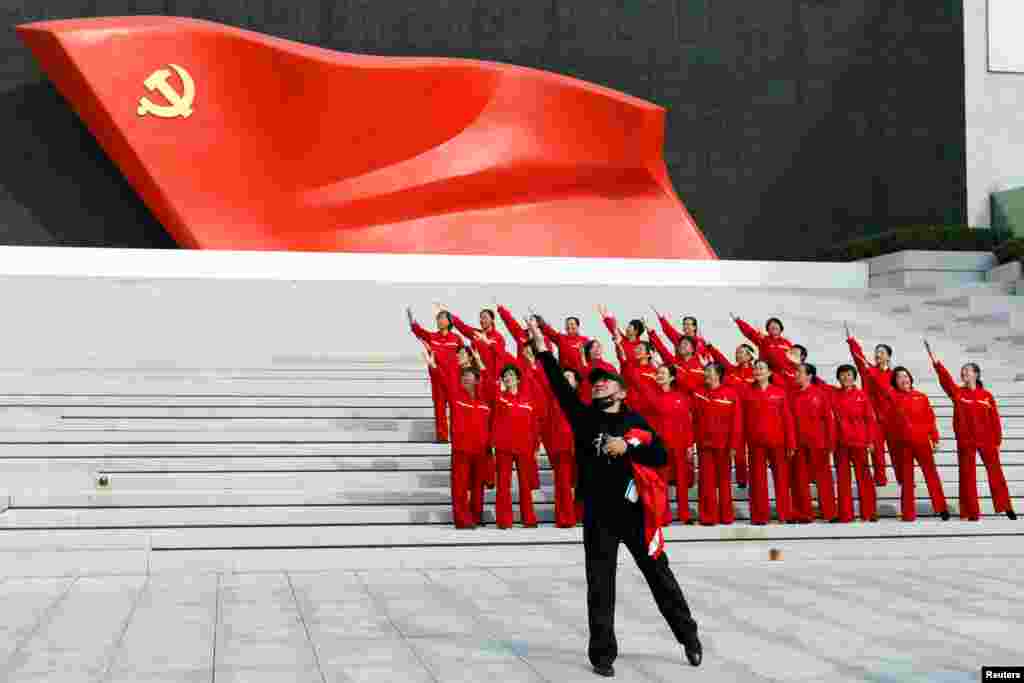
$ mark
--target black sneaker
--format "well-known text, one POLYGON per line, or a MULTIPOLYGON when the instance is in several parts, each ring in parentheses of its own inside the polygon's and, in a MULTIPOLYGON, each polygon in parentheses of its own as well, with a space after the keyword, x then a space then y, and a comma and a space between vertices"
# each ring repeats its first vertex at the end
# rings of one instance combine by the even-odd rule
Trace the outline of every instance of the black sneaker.
POLYGON ((598 666, 600 665, 593 665, 593 672, 598 675, 604 677, 614 677, 615 675, 614 668, 610 665, 598 666))
POLYGON ((702 646, 699 640, 695 637, 693 642, 688 644, 683 644, 684 656, 691 666, 698 667, 702 662, 702 646))
POLYGON ((1008 519, 1012 520, 1016 520, 1017 516, 1015 512, 1011 509, 1006 511, 1006 515, 1008 519))

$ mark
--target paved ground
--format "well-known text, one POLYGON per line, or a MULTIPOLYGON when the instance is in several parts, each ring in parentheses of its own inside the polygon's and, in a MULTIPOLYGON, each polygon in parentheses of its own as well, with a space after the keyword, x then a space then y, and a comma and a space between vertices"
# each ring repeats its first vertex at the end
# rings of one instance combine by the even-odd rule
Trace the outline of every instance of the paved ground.
MULTIPOLYGON (((0 658, 8 681, 224 682, 427 681, 595 681, 586 660, 585 582, 582 566, 457 569, 453 570, 219 574, 166 573, 149 576, 90 576, 43 579, 8 579, 0 583, 0 658)), ((706 663, 699 670, 686 667, 640 576, 629 561, 620 570, 617 622, 620 651, 617 681, 977 681, 982 664, 1024 664, 1020 627, 1024 622, 1024 580, 1014 559, 992 557, 973 560, 952 554, 946 558, 681 564, 674 566, 702 629, 706 663)))

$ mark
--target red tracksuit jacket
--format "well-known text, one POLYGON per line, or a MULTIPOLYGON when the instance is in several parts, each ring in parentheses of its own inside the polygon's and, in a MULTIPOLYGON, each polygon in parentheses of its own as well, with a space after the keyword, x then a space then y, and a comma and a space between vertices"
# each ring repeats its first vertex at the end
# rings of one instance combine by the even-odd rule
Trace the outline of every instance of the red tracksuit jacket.
MULTIPOLYGON (((636 358, 635 353, 635 348, 643 341, 639 339, 632 341, 627 338, 625 332, 621 331, 622 346, 626 357, 632 361, 636 358)), ((618 331, 616 317, 604 317, 603 321, 606 327, 612 336, 614 340, 618 331)))
POLYGON ((778 386, 770 384, 764 389, 754 383, 742 395, 744 423, 744 435, 746 443, 749 447, 785 448, 787 451, 796 448, 795 429, 792 413, 790 409, 786 391, 778 386))
POLYGON ((541 407, 533 397, 525 382, 521 382, 516 395, 502 390, 497 393, 494 400, 491 421, 492 444, 496 452, 522 456, 532 455, 537 444, 541 407))
POLYGON ((743 335, 758 347, 759 357, 766 361, 774 372, 785 366, 786 352, 794 345, 789 340, 781 336, 777 337, 772 337, 757 330, 741 319, 737 319, 736 323, 743 335))
POLYGON ((832 402, 835 418, 836 442, 839 447, 864 448, 874 445, 878 439, 878 427, 874 409, 866 392, 856 387, 848 389, 839 389, 832 391, 832 402))
MULTIPOLYGON (((664 539, 662 527, 672 524, 667 485, 665 479, 657 469, 631 460, 633 478, 636 485, 640 503, 643 507, 644 521, 644 538, 648 555, 655 560, 664 552, 664 539)), ((628 441, 635 442, 641 440, 648 432, 631 430, 623 436, 628 441)))
POLYGON ((582 374, 582 348, 591 339, 581 335, 571 335, 559 332, 553 328, 545 321, 541 327, 542 333, 558 347, 560 367, 574 369, 582 374))
MULTIPOLYGON (((523 355, 523 350, 529 342, 529 335, 526 329, 515 319, 510 310, 499 304, 497 311, 508 331, 516 343, 519 357, 523 355)), ((546 347, 549 351, 554 350, 550 339, 545 338, 546 347)))
POLYGON ((491 362, 497 349, 505 350, 505 342, 502 336, 493 325, 489 331, 485 332, 480 328, 474 328, 464 323, 457 315, 451 314, 452 323, 458 332, 465 336, 470 342, 480 353, 485 362, 491 362), (483 333, 488 340, 488 344, 483 344, 477 340, 476 333, 483 333))
POLYGON ((876 390, 883 404, 883 408, 888 414, 893 439, 899 443, 929 444, 940 439, 934 412, 927 396, 918 390, 903 391, 897 390, 890 385, 881 385, 874 376, 868 375, 869 380, 876 390))
MULTIPOLYGON (((663 316, 659 316, 659 321, 663 332, 672 344, 674 348, 678 346, 679 340, 685 336, 681 331, 674 328, 667 318, 663 316)), ((693 337, 696 343, 695 354, 705 356, 707 341, 702 337, 698 335, 693 337)))
POLYGON ((988 391, 980 387, 971 390, 957 384, 941 362, 936 362, 935 366, 942 388, 954 403, 954 429, 958 446, 980 448, 999 448, 1002 440, 1001 420, 994 396, 988 391))
POLYGON ((700 390, 705 386, 704 367, 707 363, 707 358, 695 354, 686 359, 679 355, 673 354, 655 330, 649 330, 649 338, 665 364, 670 364, 676 366, 676 384, 683 392, 692 393, 700 390))
POLYGON ((438 370, 453 371, 457 366, 457 350, 463 346, 463 339, 455 333, 450 331, 446 333, 428 331, 417 323, 413 323, 411 328, 414 335, 421 340, 427 343, 435 357, 438 370))
POLYGON ((628 359, 622 359, 623 375, 628 387, 627 404, 653 426, 655 408, 648 400, 658 388, 656 382, 656 367, 650 364, 642 365, 628 359))
MULTIPOLYGON (((694 445, 692 404, 686 393, 675 389, 666 391, 656 384, 644 382, 638 382, 636 388, 642 395, 642 401, 651 413, 649 418, 641 413, 662 439, 668 450, 678 452, 685 451, 694 445)), ((631 383, 630 390, 634 390, 631 383)))
POLYGON ((491 422, 495 389, 493 381, 483 379, 478 383, 476 396, 472 397, 455 377, 455 373, 440 373, 441 380, 445 385, 451 404, 451 428, 453 453, 461 453, 475 455, 487 452, 492 444, 491 429, 491 422))
POLYGON ((829 389, 812 384, 805 388, 796 390, 791 396, 797 445, 801 447, 833 451, 835 447, 835 427, 829 389))
POLYGON ((847 341, 853 359, 861 378, 862 387, 872 402, 880 428, 886 435, 890 432, 889 417, 884 398, 880 396, 877 386, 891 387, 892 370, 882 370, 875 366, 869 365, 859 342, 851 336, 847 341), (868 379, 873 378, 873 382, 868 379))
POLYGON ((753 365, 739 365, 732 362, 716 347, 708 343, 705 348, 710 356, 724 367, 726 371, 724 382, 744 391, 754 384, 753 365))
POLYGON ((694 429, 697 446, 703 448, 728 449, 741 450, 743 443, 743 419, 741 401, 738 393, 734 387, 722 384, 717 389, 711 390, 706 387, 693 393, 694 429))

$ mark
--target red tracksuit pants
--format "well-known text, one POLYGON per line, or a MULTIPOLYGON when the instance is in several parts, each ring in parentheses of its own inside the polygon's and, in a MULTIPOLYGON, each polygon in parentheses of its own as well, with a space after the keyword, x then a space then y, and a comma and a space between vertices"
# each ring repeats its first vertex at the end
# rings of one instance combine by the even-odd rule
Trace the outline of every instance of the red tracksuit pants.
POLYGON ((895 446, 896 457, 902 468, 902 473, 900 477, 901 487, 901 516, 904 521, 916 520, 915 480, 914 467, 915 459, 922 471, 928 490, 934 512, 939 513, 948 509, 941 482, 935 462, 931 445, 927 443, 902 443, 895 446))
POLYGON ((482 514, 484 486, 488 479, 488 471, 491 466, 491 458, 483 453, 475 454, 459 453, 452 453, 451 472, 452 520, 457 528, 467 528, 479 523, 482 514))
POLYGON ((995 513, 1003 513, 1012 508, 1005 477, 1001 466, 998 448, 970 446, 962 446, 958 445, 959 486, 960 518, 976 521, 980 518, 980 508, 978 499, 976 475, 976 455, 979 451, 987 473, 995 513))
POLYGON ((669 447, 668 452, 668 480, 675 482, 677 501, 678 521, 685 522, 690 520, 688 493, 693 481, 693 470, 686 448, 669 447))
POLYGON ((832 472, 828 450, 805 447, 799 447, 792 461, 790 472, 793 518, 803 521, 811 521, 815 519, 809 485, 814 482, 818 500, 818 509, 822 517, 827 520, 835 518, 837 514, 832 472))
POLYGON ((431 370, 430 374, 431 392, 434 411, 436 440, 440 442, 448 442, 449 438, 448 409, 450 408, 449 401, 444 384, 437 375, 440 370, 431 370))
POLYGON ((555 518, 556 526, 563 528, 576 526, 577 520, 576 508, 574 498, 575 461, 573 451, 557 453, 549 453, 549 459, 554 473, 555 493, 555 518))
POLYGON ((871 468, 874 482, 876 486, 884 486, 888 484, 888 479, 886 471, 885 454, 887 439, 881 435, 873 445, 873 450, 871 458, 871 468))
POLYGON ((747 486, 749 479, 748 465, 749 455, 748 451, 745 447, 737 450, 735 461, 735 476, 737 485, 741 486, 747 486))
MULTIPOLYGON (((903 466, 900 460, 900 455, 901 451, 898 446, 898 442, 893 434, 887 433, 884 438, 884 443, 885 447, 888 451, 891 464, 894 474, 894 478, 897 483, 902 485, 903 466)), ((876 484, 878 481, 877 467, 879 462, 876 447, 876 458, 874 462, 876 469, 876 484)), ((881 461, 883 468, 886 460, 882 456, 881 461)))
POLYGON ((699 504, 699 517, 701 524, 709 525, 734 523, 735 517, 731 485, 731 457, 728 448, 714 448, 704 447, 699 450, 699 478, 698 482, 699 504))
POLYGON ((869 472, 867 448, 841 446, 837 448, 835 459, 837 492, 838 496, 838 515, 841 522, 851 522, 854 518, 852 483, 853 476, 856 477, 860 506, 860 519, 867 520, 877 517, 877 508, 875 487, 876 483, 869 472))
POLYGON ((751 446, 749 450, 749 465, 750 487, 749 491, 750 517, 752 523, 763 524, 769 522, 770 510, 768 484, 768 466, 772 470, 777 520, 784 523, 791 515, 790 489, 787 454, 784 447, 751 446))
POLYGON ((514 461, 517 473, 520 515, 520 521, 525 526, 533 526, 538 524, 532 500, 533 476, 530 461, 536 459, 531 456, 517 455, 509 453, 498 452, 496 455, 497 471, 495 510, 496 525, 500 528, 510 528, 513 523, 512 490, 512 467, 514 461))

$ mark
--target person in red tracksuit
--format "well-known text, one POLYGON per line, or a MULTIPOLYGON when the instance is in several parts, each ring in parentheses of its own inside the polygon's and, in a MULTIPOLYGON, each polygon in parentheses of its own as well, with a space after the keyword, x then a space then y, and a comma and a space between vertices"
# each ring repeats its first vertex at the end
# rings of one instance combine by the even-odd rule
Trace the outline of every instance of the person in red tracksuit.
POLYGON ((837 478, 838 508, 839 522, 853 522, 854 514, 852 488, 851 467, 856 477, 860 505, 860 516, 863 521, 878 522, 875 481, 871 476, 869 465, 872 450, 877 442, 879 429, 874 409, 866 392, 857 387, 857 371, 852 365, 841 365, 836 372, 840 388, 833 392, 832 399, 836 430, 835 466, 837 478))
POLYGON ((676 387, 676 366, 661 366, 654 372, 654 387, 644 381, 635 382, 636 390, 643 394, 641 401, 647 407, 651 417, 650 425, 663 440, 669 453, 669 482, 676 482, 676 503, 679 521, 690 524, 689 488, 693 485, 693 461, 696 456, 696 446, 693 437, 693 413, 688 395, 676 387))
POLYGON ((708 342, 705 346, 706 353, 714 360, 722 365, 726 371, 726 376, 724 383, 732 385, 738 388, 745 388, 750 386, 755 382, 754 375, 754 362, 756 358, 756 351, 748 344, 740 344, 734 352, 735 362, 730 361, 718 348, 708 342))
POLYGON ((567 318, 565 322, 565 333, 561 333, 553 328, 540 316, 536 316, 542 331, 546 338, 555 343, 558 349, 560 365, 564 368, 572 368, 583 376, 583 371, 580 350, 590 339, 579 334, 580 323, 579 318, 572 316, 567 318))
POLYGON ((774 372, 778 372, 780 368, 784 366, 786 353, 793 346, 792 342, 781 335, 785 328, 778 318, 769 318, 765 326, 766 334, 755 329, 747 323, 733 314, 730 314, 742 334, 759 349, 759 357, 767 361, 774 372))
POLYGON ((887 479, 884 455, 886 443, 889 445, 890 457, 897 483, 902 469, 895 460, 896 454, 891 446, 894 427, 890 422, 888 413, 883 408, 884 400, 876 394, 875 386, 890 386, 892 379, 892 369, 891 360, 893 352, 892 347, 886 344, 878 344, 875 348, 875 361, 873 365, 868 362, 860 344, 850 333, 848 324, 846 327, 847 342, 856 367, 861 377, 862 385, 872 403, 879 425, 879 432, 873 447, 872 460, 876 486, 883 486, 887 484, 887 479), (869 376, 874 377, 875 382, 869 382, 869 376))
POLYGON ((736 389, 722 383, 724 368, 716 363, 709 363, 705 369, 705 387, 693 393, 694 429, 698 452, 698 486, 700 523, 704 525, 730 524, 735 520, 730 477, 730 466, 736 454, 743 444, 743 421, 741 401, 736 389))
POLYGON ((429 373, 434 410, 436 441, 440 443, 447 443, 449 439, 448 413, 451 408, 450 398, 445 392, 445 387, 449 384, 455 384, 458 364, 457 357, 458 349, 463 348, 463 339, 452 331, 452 319, 448 312, 440 310, 436 313, 437 332, 431 332, 421 327, 415 319, 411 309, 407 307, 406 311, 409 324, 414 335, 429 346, 435 358, 435 363, 430 366, 429 373), (451 374, 450 382, 444 382, 440 377, 444 374, 451 374))
MULTIPOLYGON (((582 501, 576 499, 574 490, 577 468, 575 458, 575 444, 571 427, 549 384, 540 361, 536 361, 536 371, 548 393, 548 411, 543 438, 548 457, 554 471, 555 481, 555 514, 556 526, 562 528, 574 527, 583 517, 582 501)), ((578 391, 581 382, 577 372, 572 368, 563 370, 563 375, 570 386, 578 391)))
MULTIPOLYGON (((493 469, 491 454, 491 419, 494 391, 492 383, 480 380, 479 373, 474 367, 461 368, 458 384, 454 380, 454 373, 442 372, 438 376, 451 400, 452 410, 452 452, 451 477, 452 515, 456 528, 474 528, 479 522, 478 511, 482 510, 482 496, 488 468, 493 469)), ((428 365, 433 369, 437 369, 437 355, 427 352, 426 357, 428 365)))
POLYGON ((618 369, 611 363, 603 358, 603 348, 599 340, 591 339, 581 349, 582 372, 581 381, 576 385, 581 400, 587 405, 591 403, 592 386, 589 380, 590 375, 596 368, 618 375, 618 369))
POLYGON ((889 446, 896 452, 896 460, 900 465, 901 518, 905 521, 914 521, 916 517, 914 466, 915 459, 923 472, 933 509, 944 521, 950 518, 942 485, 934 459, 934 451, 938 444, 939 434, 933 409, 927 396, 913 388, 913 377, 907 368, 899 366, 893 369, 892 380, 890 386, 881 386, 876 376, 868 375, 868 379, 874 386, 883 404, 883 409, 888 411, 893 424, 892 441, 889 446))
POLYGON ((790 487, 788 470, 794 456, 796 446, 794 421, 785 389, 771 383, 771 370, 766 361, 757 360, 753 368, 755 382, 742 393, 744 424, 744 435, 750 458, 750 517, 752 525, 763 525, 768 523, 770 514, 767 473, 768 467, 772 469, 777 519, 784 523, 791 520, 790 487))
POLYGON ((696 346, 695 339, 688 337, 682 337, 676 345, 677 353, 673 354, 668 348, 655 330, 649 327, 648 332, 649 339, 661 357, 663 364, 670 364, 676 366, 676 385, 685 392, 690 393, 703 389, 706 382, 704 369, 710 359, 698 355, 694 350, 696 346))
POLYGON ((523 379, 523 372, 516 363, 507 363, 502 367, 501 374, 502 387, 495 397, 491 419, 491 434, 495 453, 497 470, 495 514, 497 528, 506 529, 512 527, 513 519, 511 481, 513 462, 517 471, 521 523, 528 528, 538 526, 532 499, 533 479, 535 467, 535 453, 541 406, 535 393, 537 389, 531 390, 523 379))
POLYGON ((647 342, 641 342, 633 346, 634 352, 633 356, 627 356, 623 343, 623 339, 620 335, 616 340, 616 348, 622 369, 622 373, 632 391, 627 397, 626 402, 629 407, 640 415, 650 424, 653 419, 654 407, 646 401, 646 397, 652 395, 657 388, 656 376, 657 368, 653 363, 651 355, 651 345, 647 342), (641 383, 648 391, 636 391, 641 383))
POLYGON ((624 331, 619 330, 616 318, 610 314, 606 306, 600 305, 596 308, 602 320, 616 344, 621 346, 627 358, 634 358, 636 354, 635 348, 643 343, 642 336, 647 328, 644 321, 640 319, 631 320, 624 331))
MULTIPOLYGON (((555 525, 562 528, 574 527, 582 516, 580 505, 575 499, 574 488, 576 477, 576 468, 573 435, 569 424, 553 393, 542 366, 535 357, 528 330, 521 325, 506 307, 496 304, 498 312, 510 334, 517 344, 520 368, 531 377, 544 393, 545 413, 540 421, 541 425, 540 438, 546 452, 554 474, 555 490, 555 525)), ((563 374, 574 388, 580 385, 579 373, 572 369, 566 369, 563 374)), ((553 345, 548 338, 543 341, 548 351, 553 351, 553 345)))
POLYGON ((998 513, 1005 513, 1010 520, 1016 519, 1003 470, 1000 461, 1000 449, 1002 438, 1001 420, 994 396, 983 387, 980 368, 976 363, 968 363, 962 366, 960 373, 962 384, 958 385, 945 367, 934 355, 930 346, 926 340, 925 346, 943 389, 954 405, 954 429, 957 442, 958 457, 960 518, 977 522, 980 517, 976 478, 976 457, 979 452, 987 472, 994 511, 998 513))
POLYGON ((707 343, 705 339, 699 335, 697 318, 690 316, 683 316, 681 330, 674 328, 668 319, 659 312, 655 307, 650 306, 659 322, 663 332, 673 347, 678 347, 679 341, 685 337, 690 337, 693 345, 693 352, 699 356, 706 356, 705 347, 707 343))
MULTIPOLYGON (((517 352, 520 357, 524 355, 526 347, 530 346, 529 339, 529 333, 512 314, 510 310, 502 305, 496 304, 497 311, 507 329, 517 346, 517 352)), ((550 339, 546 339, 545 342, 547 350, 552 351, 554 347, 550 339)))
POLYGON ((695 456, 691 402, 687 394, 674 387, 676 371, 675 366, 663 365, 657 368, 653 384, 637 376, 638 365, 629 365, 626 371, 625 378, 629 387, 629 398, 632 408, 640 412, 635 406, 642 405, 648 414, 641 413, 662 439, 668 452, 668 481, 676 484, 678 519, 685 523, 691 523, 688 501, 688 490, 693 482, 692 460, 695 456))
POLYGON ((495 312, 490 309, 484 309, 479 313, 480 328, 475 328, 468 325, 444 306, 439 304, 441 310, 448 311, 455 329, 469 340, 480 353, 485 363, 492 363, 494 354, 498 350, 505 351, 505 340, 497 330, 495 323, 495 312), (483 335, 484 341, 478 340, 478 335, 483 335))
MULTIPOLYGON (((704 347, 711 358, 725 367, 726 371, 726 377, 724 383, 736 387, 742 395, 754 383, 754 374, 753 363, 755 359, 755 350, 747 344, 740 344, 735 351, 735 363, 729 361, 719 349, 709 343, 704 347)), ((749 455, 745 447, 737 453, 737 458, 735 464, 737 487, 746 488, 748 481, 748 461, 749 455)))
POLYGON ((833 522, 838 522, 830 457, 835 445, 835 427, 829 388, 815 385, 816 369, 812 364, 803 363, 797 369, 796 382, 798 389, 790 395, 795 427, 797 448, 790 472, 794 517, 801 523, 810 523, 814 518, 810 490, 811 479, 816 483, 819 510, 823 518, 833 522))

